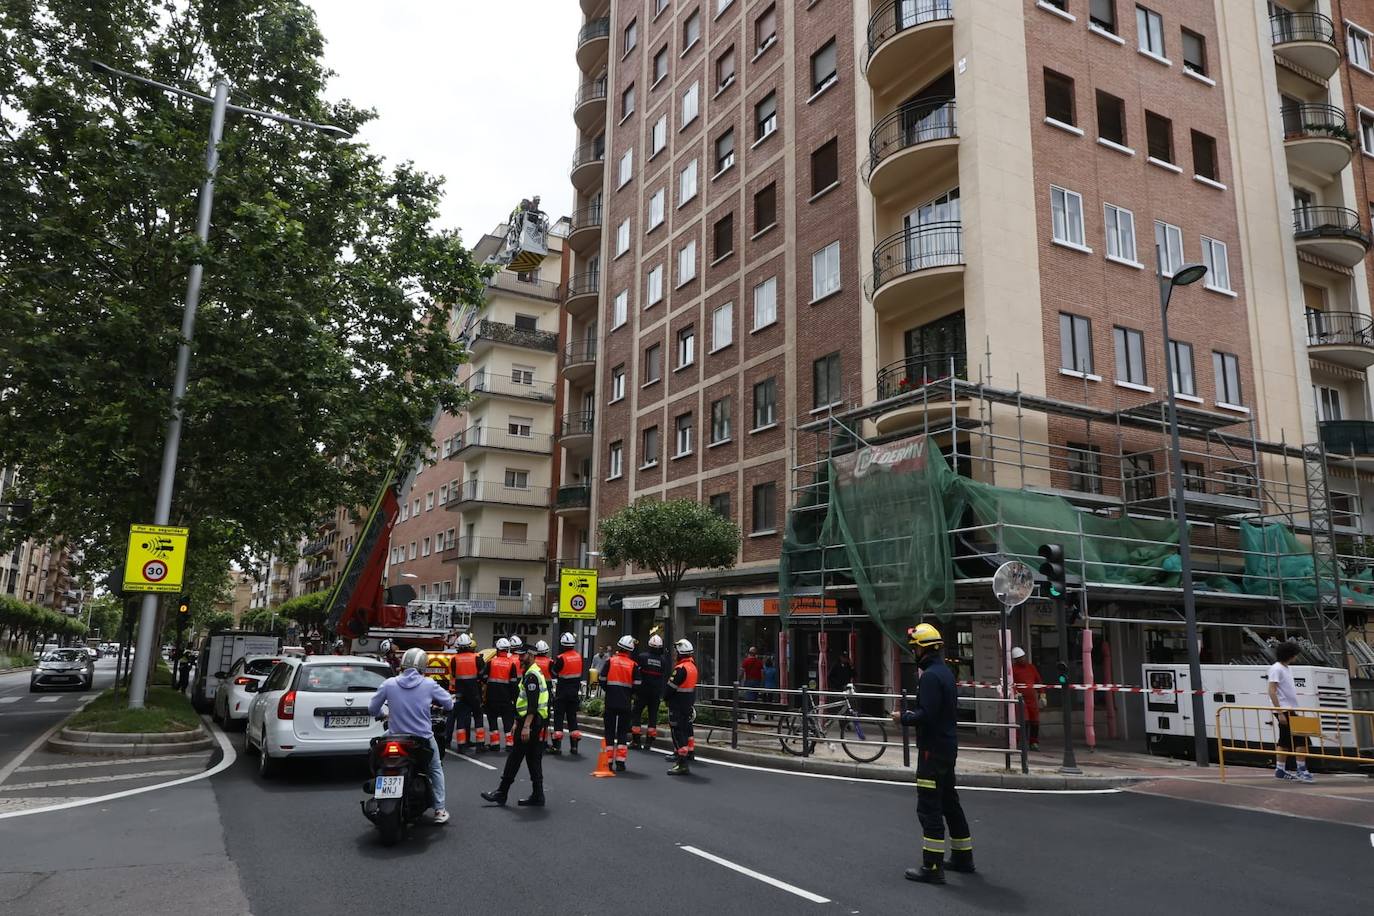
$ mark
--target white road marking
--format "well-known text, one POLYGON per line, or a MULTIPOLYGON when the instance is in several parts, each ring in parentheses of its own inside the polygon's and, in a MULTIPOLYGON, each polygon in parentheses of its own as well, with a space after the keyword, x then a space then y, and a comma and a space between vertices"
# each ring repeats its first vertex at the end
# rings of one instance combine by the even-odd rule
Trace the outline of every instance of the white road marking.
POLYGON ((739 864, 704 851, 693 846, 681 845, 680 849, 769 885, 793 894, 814 903, 822 904, 832 902, 826 898, 751 869, 739 864))
POLYGON ((457 757, 471 763, 488 770, 495 770, 498 768, 467 755, 461 754, 456 754, 457 757))
POLYGON ((0 698, 0 704, 5 704, 16 703, 22 698, 18 696, 12 696, 10 697, 6 697, 0 698))
POLYGON ((63 698, 59 696, 39 697, 35 702, 42 703, 56 703, 63 698))
POLYGON ((44 764, 18 767, 14 772, 27 772, 43 770, 54 770, 138 764, 153 762, 163 762, 171 760, 181 760, 205 756, 205 752, 188 754, 121 758, 106 758, 101 760, 52 764, 44 764))
MULTIPOLYGON (((41 735, 3 767, 0 767, 0 783, 4 782, 26 759, 46 744, 46 742, 60 730, 67 720, 63 719, 55 724, 48 730, 41 735)), ((93 694, 84 698, 77 708, 77 713, 100 694, 93 694)))
POLYGON ((107 775, 4 785, 0 785, 0 792, 17 791, 102 782, 168 776, 184 775, 199 772, 199 768, 164 770, 107 775))

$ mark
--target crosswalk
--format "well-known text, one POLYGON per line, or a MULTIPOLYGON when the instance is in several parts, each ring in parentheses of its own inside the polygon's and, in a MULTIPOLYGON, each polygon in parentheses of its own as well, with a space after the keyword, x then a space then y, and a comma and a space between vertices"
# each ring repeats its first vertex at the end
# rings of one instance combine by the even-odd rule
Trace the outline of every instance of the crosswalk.
POLYGON ((0 696, 0 707, 9 707, 26 706, 40 704, 55 704, 74 705, 90 695, 88 692, 72 692, 56 694, 23 694, 4 696, 0 696))

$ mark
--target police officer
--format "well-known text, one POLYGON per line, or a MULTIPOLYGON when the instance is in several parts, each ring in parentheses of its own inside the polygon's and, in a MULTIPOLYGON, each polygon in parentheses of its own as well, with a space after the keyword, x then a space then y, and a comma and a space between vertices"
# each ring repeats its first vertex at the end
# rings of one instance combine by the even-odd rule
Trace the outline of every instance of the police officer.
POLYGON ((546 724, 550 700, 549 683, 540 667, 534 660, 530 647, 522 643, 520 660, 525 669, 518 682, 514 704, 517 729, 516 739, 505 765, 498 788, 492 792, 482 792, 480 797, 501 807, 506 803, 508 792, 518 774, 522 761, 526 763, 532 786, 531 795, 517 801, 518 806, 544 807, 545 803, 542 764, 544 744, 539 735, 546 724))
POLYGON ((552 661, 551 668, 556 678, 556 686, 554 698, 553 735, 552 754, 559 755, 562 751, 562 742, 565 726, 570 736, 570 752, 577 755, 581 734, 577 717, 580 704, 580 689, 584 664, 582 656, 575 648, 576 640, 573 633, 565 631, 559 639, 563 651, 552 661))
POLYGON ((510 654, 511 642, 505 638, 499 638, 496 643, 497 652, 490 660, 487 671, 487 685, 486 708, 488 727, 488 748, 495 752, 501 749, 501 734, 504 727, 507 749, 514 744, 514 687, 520 678, 519 660, 510 654))
POLYGON ((933 884, 945 884, 946 822, 949 828, 950 870, 968 873, 975 872, 970 829, 954 785, 957 750, 957 694, 954 676, 942 658, 943 640, 938 630, 930 624, 922 623, 908 630, 908 642, 917 655, 920 674, 916 709, 894 712, 893 717, 903 724, 915 728, 918 751, 917 779, 918 815, 923 831, 923 863, 921 867, 906 869, 905 876, 908 880, 933 884))
POLYGON ((656 634, 650 636, 647 649, 637 655, 636 660, 639 667, 640 681, 634 693, 630 715, 631 729, 631 746, 637 749, 650 749, 658 734, 657 725, 660 705, 663 697, 666 660, 662 637, 656 634), (641 728, 641 718, 647 708, 648 714, 647 730, 641 728))
POLYGON ((691 642, 684 638, 675 643, 676 663, 666 685, 666 696, 669 720, 674 747, 674 766, 668 771, 668 775, 689 775, 688 762, 694 749, 694 706, 698 672, 694 658, 694 648, 691 642))
POLYGON ((481 679, 485 671, 485 665, 481 656, 476 653, 472 638, 469 634, 463 633, 457 639, 456 652, 452 659, 451 666, 456 701, 453 713, 456 743, 459 750, 467 749, 473 752, 480 750, 485 742, 485 730, 482 726, 481 679))
POLYGON ((610 749, 615 771, 625 772, 626 768, 632 697, 639 679, 638 666, 632 654, 637 644, 635 638, 627 634, 619 638, 616 653, 604 662, 600 678, 605 690, 604 723, 605 746, 610 749))

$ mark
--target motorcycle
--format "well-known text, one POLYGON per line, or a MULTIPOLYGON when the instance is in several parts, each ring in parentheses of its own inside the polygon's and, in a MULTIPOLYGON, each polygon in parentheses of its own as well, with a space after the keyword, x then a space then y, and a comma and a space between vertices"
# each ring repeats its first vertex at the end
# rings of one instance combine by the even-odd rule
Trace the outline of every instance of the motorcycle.
POLYGON ((428 738, 403 734, 385 734, 370 741, 369 764, 372 777, 363 787, 364 792, 372 797, 361 801, 363 814, 378 828, 383 846, 392 846, 400 840, 408 827, 418 821, 431 804, 431 789, 427 771, 432 751, 428 738))

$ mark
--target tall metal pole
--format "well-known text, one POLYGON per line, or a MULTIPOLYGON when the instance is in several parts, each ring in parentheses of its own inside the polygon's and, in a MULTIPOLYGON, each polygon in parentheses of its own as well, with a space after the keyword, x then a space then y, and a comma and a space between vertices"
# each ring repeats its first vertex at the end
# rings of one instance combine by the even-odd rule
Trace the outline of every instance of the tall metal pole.
POLYGON ((1168 307, 1173 285, 1172 278, 1165 276, 1161 267, 1159 275, 1160 314, 1165 347, 1168 422, 1171 440, 1170 463, 1174 494, 1174 508, 1179 531, 1179 548, 1185 621, 1185 633, 1189 664, 1189 684, 1192 702, 1195 760, 1198 767, 1208 767, 1209 760, 1204 703, 1201 693, 1200 653, 1192 571, 1190 534, 1186 512, 1186 491, 1182 471, 1182 455, 1176 403, 1175 376, 1168 324, 1168 307))
POLYGON ((1069 774, 1081 774, 1081 769, 1077 766, 1073 742, 1073 691, 1070 686, 1071 680, 1071 657, 1069 645, 1069 630, 1067 622, 1066 596, 1062 595, 1055 599, 1057 628, 1060 656, 1058 664, 1061 695, 1061 718, 1063 734, 1063 756, 1059 772, 1069 774))
MULTIPOLYGON (((198 261, 191 266, 188 280, 172 395, 171 414, 167 424, 154 518, 154 525, 167 525, 170 517, 183 412, 182 404, 187 384, 193 334, 203 275, 203 264, 198 261)), ((227 80, 220 78, 215 84, 210 134, 206 157, 206 177, 200 193, 196 230, 198 240, 204 245, 208 240, 215 180, 219 159, 218 146, 222 137, 229 87, 227 80)), ((144 707, 152 661, 158 600, 157 593, 148 593, 143 596, 133 672, 129 693, 129 708, 144 707)))

